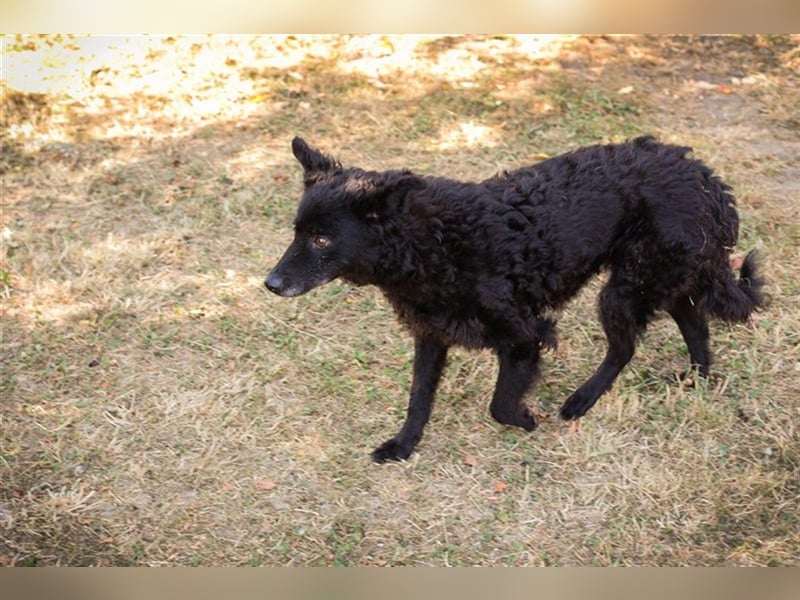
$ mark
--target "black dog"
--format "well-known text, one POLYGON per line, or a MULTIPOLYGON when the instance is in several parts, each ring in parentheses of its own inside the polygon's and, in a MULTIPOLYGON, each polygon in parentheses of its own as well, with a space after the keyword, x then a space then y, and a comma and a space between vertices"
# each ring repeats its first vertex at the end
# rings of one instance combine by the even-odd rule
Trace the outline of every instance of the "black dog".
POLYGON ((687 344, 692 365, 705 377, 710 365, 708 317, 743 322, 765 302, 753 252, 746 256, 737 279, 728 259, 738 237, 738 219, 730 189, 701 162, 688 156, 690 148, 661 144, 651 137, 642 137, 627 143, 591 146, 473 184, 417 175, 407 170, 378 172, 347 168, 295 137, 291 149, 304 169, 305 191, 295 219, 295 239, 264 282, 271 291, 282 296, 298 296, 339 276, 352 283, 378 285, 415 338, 414 369, 407 418, 399 433, 372 452, 375 462, 406 459, 418 443, 428 418, 449 345, 494 349, 499 359, 499 374, 489 411, 498 422, 533 430, 538 423, 522 401, 536 376, 540 349, 555 345, 554 322, 546 315, 569 300, 594 275, 606 267, 611 274, 599 297, 599 313, 608 341, 607 354, 595 373, 565 401, 559 412, 564 419, 578 419, 591 408, 633 356, 636 340, 659 309, 673 316, 687 344))

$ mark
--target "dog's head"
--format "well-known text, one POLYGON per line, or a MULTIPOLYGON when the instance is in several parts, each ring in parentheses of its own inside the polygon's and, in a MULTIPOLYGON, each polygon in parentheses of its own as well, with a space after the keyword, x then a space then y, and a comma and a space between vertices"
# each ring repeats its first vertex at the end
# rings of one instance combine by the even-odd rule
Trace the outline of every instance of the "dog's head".
POLYGON ((380 255, 381 223, 400 206, 409 191, 426 187, 425 181, 409 171, 393 171, 375 172, 353 168, 345 169, 334 159, 309 146, 303 139, 296 137, 292 142, 293 154, 303 167, 305 188, 294 222, 294 239, 278 263, 266 277, 265 284, 270 291, 285 297, 298 296, 338 277, 344 277, 357 283, 370 283, 374 267, 380 255))

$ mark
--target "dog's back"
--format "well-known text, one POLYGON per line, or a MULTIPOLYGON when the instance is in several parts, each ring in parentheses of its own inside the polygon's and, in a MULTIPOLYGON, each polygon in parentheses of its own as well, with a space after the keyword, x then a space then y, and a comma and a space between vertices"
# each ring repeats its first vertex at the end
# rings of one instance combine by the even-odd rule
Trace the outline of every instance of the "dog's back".
MULTIPOLYGON (((728 266, 728 256, 738 237, 738 218, 730 188, 699 160, 689 157, 690 148, 659 143, 649 135, 626 143, 590 146, 482 181, 496 200, 511 207, 532 226, 533 239, 539 239, 539 256, 548 256, 550 265, 538 265, 569 276, 557 278, 558 290, 553 290, 551 304, 568 300, 587 278, 605 266, 633 271, 635 282, 646 291, 667 287, 672 290, 654 290, 666 307, 676 295, 694 294, 697 300, 705 299, 714 315, 731 320, 733 311, 713 302, 712 282, 725 274, 728 281, 733 275, 728 266)), ((754 264, 751 256, 747 262, 749 269, 754 264)))

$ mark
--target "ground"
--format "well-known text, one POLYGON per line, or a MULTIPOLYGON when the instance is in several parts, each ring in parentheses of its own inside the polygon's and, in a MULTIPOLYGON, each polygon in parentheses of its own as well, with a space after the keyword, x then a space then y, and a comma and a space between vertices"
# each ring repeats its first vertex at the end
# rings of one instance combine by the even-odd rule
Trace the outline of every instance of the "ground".
POLYGON ((5 36, 3 42, 2 195, 0 433, 0 565, 799 565, 800 279, 798 271, 800 232, 800 38, 783 36, 708 37, 330 36, 102 38, 5 36), (528 400, 543 420, 534 433, 498 426, 487 413, 497 367, 490 353, 453 352, 425 438, 409 462, 373 465, 368 454, 403 422, 413 346, 377 290, 336 282, 292 301, 267 294, 261 281, 288 243, 302 176, 288 145, 295 134, 338 156, 345 164, 478 179, 589 143, 622 140, 645 132, 691 147, 735 188, 742 224, 738 252, 759 249, 773 303, 746 325, 713 324, 714 377, 693 387, 676 385, 672 375, 686 367, 687 355, 674 322, 661 319, 647 332, 633 363, 576 429, 556 419, 556 410, 602 359, 604 338, 595 318, 596 281, 560 315, 560 348, 545 356, 543 380, 528 400))

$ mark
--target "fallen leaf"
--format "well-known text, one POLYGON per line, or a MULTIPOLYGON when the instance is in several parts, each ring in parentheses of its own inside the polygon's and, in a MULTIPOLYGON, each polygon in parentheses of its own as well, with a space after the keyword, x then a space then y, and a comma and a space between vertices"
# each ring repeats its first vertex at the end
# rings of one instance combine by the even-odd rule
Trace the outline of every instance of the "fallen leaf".
POLYGON ((477 457, 474 455, 468 454, 463 456, 463 462, 467 465, 471 467, 475 467, 477 464, 477 457))
POLYGON ((494 493, 502 493, 508 486, 509 485, 502 481, 497 481, 495 484, 494 489, 494 493))
POLYGON ((270 479, 266 478, 262 478, 256 482, 256 488, 267 491, 274 489, 278 485, 270 479))
POLYGON ((733 88, 729 86, 725 85, 721 85, 718 87, 718 91, 723 94, 729 94, 733 92, 733 88))
POLYGON ((232 482, 228 482, 222 485, 222 491, 232 491, 236 489, 236 486, 232 482))

